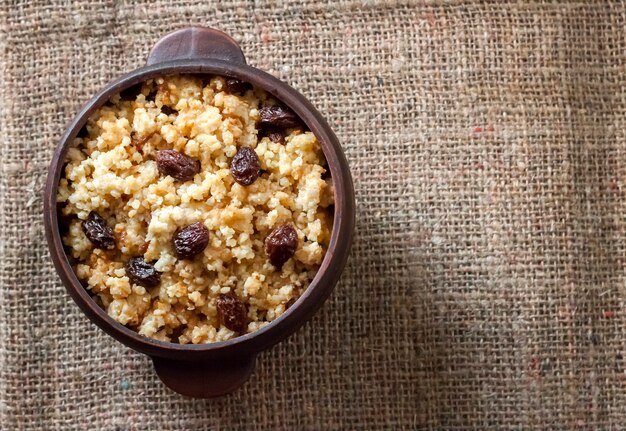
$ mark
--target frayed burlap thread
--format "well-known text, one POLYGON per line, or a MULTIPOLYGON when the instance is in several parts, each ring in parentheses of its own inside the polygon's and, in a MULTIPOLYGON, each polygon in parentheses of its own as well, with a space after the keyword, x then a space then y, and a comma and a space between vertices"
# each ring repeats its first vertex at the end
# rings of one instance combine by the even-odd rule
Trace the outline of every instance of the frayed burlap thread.
POLYGON ((0 430, 190 430, 507 429, 623 429, 626 418, 626 80, 626 8, 622 2, 300 1, 183 1, 127 2, 82 0, 74 1, 4 1, 0 9, 0 430), (297 334, 259 357, 256 374, 241 390, 212 401, 186 399, 167 390, 155 376, 149 359, 122 346, 89 323, 66 294, 50 262, 42 227, 42 189, 51 154, 66 124, 85 100, 110 80, 142 64, 152 44, 164 33, 190 25, 207 25, 225 30, 240 43, 250 64, 273 73, 305 94, 325 114, 344 146, 354 177, 358 208, 356 236, 351 258, 340 283, 326 306, 297 334))

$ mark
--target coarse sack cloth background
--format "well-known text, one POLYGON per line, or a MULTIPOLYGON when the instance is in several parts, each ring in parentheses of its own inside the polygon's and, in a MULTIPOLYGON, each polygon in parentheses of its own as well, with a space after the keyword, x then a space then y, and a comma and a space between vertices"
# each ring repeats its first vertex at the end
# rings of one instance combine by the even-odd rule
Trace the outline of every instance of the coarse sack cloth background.
POLYGON ((187 1, 126 2, 84 0, 75 2, 9 1, 0 5, 0 161, 0 430, 117 430, 274 429, 299 430, 398 429, 466 430, 471 429, 623 429, 626 418, 626 39, 626 6, 620 2, 427 2, 327 1, 235 2, 187 1), (328 119, 344 146, 354 177, 358 207, 356 236, 349 263, 329 302, 301 331, 258 358, 256 373, 244 387, 230 395, 209 401, 188 399, 171 392, 156 378, 150 359, 123 346, 92 325, 68 297, 51 264, 42 227, 42 188, 52 152, 66 125, 82 104, 109 81, 143 64, 150 48, 164 33, 190 25, 206 25, 224 30, 239 42, 250 64, 284 79, 309 98, 328 119))

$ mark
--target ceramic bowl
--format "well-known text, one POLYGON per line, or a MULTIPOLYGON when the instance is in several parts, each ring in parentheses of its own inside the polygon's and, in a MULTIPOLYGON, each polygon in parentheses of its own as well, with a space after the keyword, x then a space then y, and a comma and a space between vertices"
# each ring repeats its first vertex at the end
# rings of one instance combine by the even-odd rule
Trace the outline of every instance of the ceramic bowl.
POLYGON ((191 397, 212 397, 230 392, 245 382, 254 370, 257 354, 289 336, 311 318, 328 297, 338 280, 348 257, 355 221, 355 205, 352 181, 347 161, 336 137, 328 124, 306 98, 282 81, 247 64, 242 51, 234 40, 222 32, 210 28, 191 27, 167 34, 155 44, 147 59, 147 64, 110 83, 88 101, 68 126, 53 154, 45 188, 44 205, 46 235, 52 259, 58 273, 69 294, 90 320, 118 341, 135 350, 151 357, 158 376, 166 385, 175 391, 191 397), (116 93, 148 79, 169 75, 190 73, 228 76, 249 82, 265 90, 293 110, 316 136, 326 157, 335 188, 334 224, 329 246, 318 273, 303 294, 285 313, 268 325, 256 331, 225 341, 198 345, 163 342, 145 337, 113 320, 92 299, 75 274, 65 253, 60 233, 56 199, 59 181, 69 147, 90 116, 116 93))

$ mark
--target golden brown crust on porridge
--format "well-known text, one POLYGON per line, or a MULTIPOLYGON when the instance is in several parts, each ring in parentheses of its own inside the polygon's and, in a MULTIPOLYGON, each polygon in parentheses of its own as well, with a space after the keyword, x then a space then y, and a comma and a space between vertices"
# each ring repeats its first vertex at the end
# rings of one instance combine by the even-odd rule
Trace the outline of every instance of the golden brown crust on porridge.
POLYGON ((324 179, 325 159, 313 133, 296 128, 284 131, 284 140, 275 141, 258 133, 259 109, 277 104, 261 90, 245 87, 232 94, 227 91, 224 78, 215 76, 207 82, 192 76, 173 76, 144 82, 140 93, 128 100, 115 96, 88 120, 86 137, 77 138, 68 155, 68 163, 59 185, 58 201, 64 205, 63 214, 73 218, 63 239, 70 256, 78 262, 74 267, 77 275, 112 318, 148 337, 183 343, 205 343, 229 339, 240 334, 225 326, 216 306, 218 299, 231 295, 241 301, 247 312, 245 332, 254 331, 277 318, 301 295, 318 269, 330 239, 333 196, 331 181, 324 179), (287 223, 295 227, 298 244, 294 254, 279 269, 272 265, 264 249, 265 239, 274 228, 287 223), (253 148, 260 163, 259 176, 249 185, 238 184, 231 174, 230 163, 241 147, 253 148), (173 236, 200 221, 208 231, 208 245, 201 244, 184 260, 173 248, 173 236), (82 224, 92 212, 98 214, 113 231, 116 247, 112 250, 97 249, 87 236, 82 224), (171 149, 200 164, 199 172, 188 170, 176 180, 157 165, 157 153, 171 149), (130 281, 128 262, 134 258, 140 258, 161 274, 157 287, 143 286, 130 281))

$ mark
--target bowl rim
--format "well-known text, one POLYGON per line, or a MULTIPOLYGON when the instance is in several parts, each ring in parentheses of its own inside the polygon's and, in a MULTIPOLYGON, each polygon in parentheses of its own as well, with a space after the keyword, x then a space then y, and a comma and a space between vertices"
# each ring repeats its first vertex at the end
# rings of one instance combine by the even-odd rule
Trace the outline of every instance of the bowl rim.
POLYGON ((308 321, 327 299, 338 280, 348 258, 355 224, 355 201, 352 179, 347 161, 339 141, 326 121, 306 98, 286 83, 267 73, 246 64, 209 58, 178 60, 141 67, 109 83, 93 96, 80 110, 66 128, 53 153, 44 190, 44 222, 48 247, 56 270, 69 294, 91 321, 115 339, 136 350, 151 356, 179 359, 183 356, 189 360, 243 353, 253 354, 266 349, 288 337, 308 321), (179 74, 196 74, 219 75, 241 79, 263 89, 294 111, 317 137, 327 161, 334 186, 335 201, 332 232, 328 248, 319 269, 308 287, 291 307, 269 324, 255 331, 228 340, 202 344, 181 344, 161 341, 146 337, 114 320, 94 301, 78 279, 71 266, 64 250, 58 225, 57 198, 58 185, 69 147, 91 114, 107 102, 111 96, 146 80, 163 76, 179 74))

